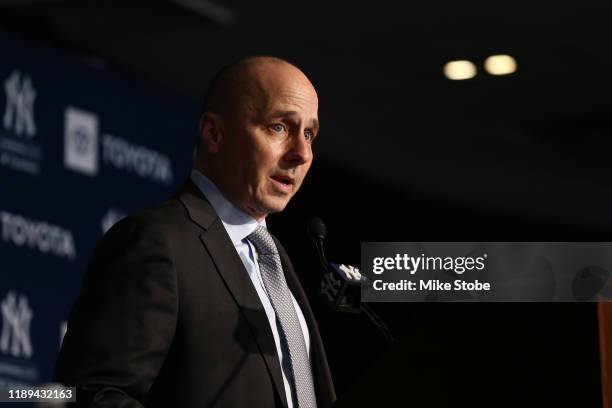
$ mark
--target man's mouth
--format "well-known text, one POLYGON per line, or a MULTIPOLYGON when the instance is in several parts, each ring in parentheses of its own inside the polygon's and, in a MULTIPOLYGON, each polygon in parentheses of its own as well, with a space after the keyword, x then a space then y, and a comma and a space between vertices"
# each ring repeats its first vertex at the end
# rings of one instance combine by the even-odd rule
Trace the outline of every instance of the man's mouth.
POLYGON ((289 176, 279 175, 278 175, 271 176, 271 178, 276 181, 285 185, 293 185, 294 183, 294 179, 289 176))
POLYGON ((292 191, 295 181, 292 177, 284 175, 274 175, 270 178, 276 183, 274 183, 280 190, 284 192, 288 192, 292 191))

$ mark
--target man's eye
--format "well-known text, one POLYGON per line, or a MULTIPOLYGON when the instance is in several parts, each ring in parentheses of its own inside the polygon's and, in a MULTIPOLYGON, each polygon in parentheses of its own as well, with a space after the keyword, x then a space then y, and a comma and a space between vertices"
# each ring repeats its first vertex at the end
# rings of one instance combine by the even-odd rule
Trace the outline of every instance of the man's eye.
POLYGON ((284 131, 285 130, 285 126, 282 124, 273 124, 270 128, 275 132, 279 133, 284 131))
POLYGON ((312 131, 306 130, 304 134, 307 141, 313 141, 314 137, 314 133, 312 131))

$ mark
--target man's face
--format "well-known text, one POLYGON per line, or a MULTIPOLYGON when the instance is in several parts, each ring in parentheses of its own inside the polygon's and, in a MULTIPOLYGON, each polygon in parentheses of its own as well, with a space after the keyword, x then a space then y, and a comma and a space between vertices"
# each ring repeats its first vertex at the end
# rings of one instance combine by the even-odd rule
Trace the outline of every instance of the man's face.
POLYGON ((318 102, 317 95, 309 81, 298 71, 294 73, 292 68, 286 72, 281 72, 261 81, 238 108, 231 120, 225 120, 226 135, 220 149, 221 156, 227 170, 224 176, 224 192, 236 205, 255 218, 260 220, 270 213, 282 211, 299 188, 310 167, 313 158, 312 143, 318 131, 318 122, 317 118, 318 102))

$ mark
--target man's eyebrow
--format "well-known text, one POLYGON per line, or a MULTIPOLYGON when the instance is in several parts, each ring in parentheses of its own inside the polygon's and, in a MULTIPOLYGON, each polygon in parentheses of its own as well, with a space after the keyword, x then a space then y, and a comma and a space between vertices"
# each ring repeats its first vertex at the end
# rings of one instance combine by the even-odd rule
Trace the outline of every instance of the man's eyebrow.
POLYGON ((318 133, 319 127, 320 129, 320 124, 319 120, 315 118, 313 121, 313 126, 312 126, 318 133))
MULTIPOLYGON (((274 118, 278 117, 289 117, 298 115, 298 111, 286 110, 279 110, 281 111, 276 111, 269 116, 274 118)), ((320 124, 319 120, 317 118, 313 118, 315 119, 312 119, 312 125, 310 126, 309 127, 314 129, 318 131, 320 124)))

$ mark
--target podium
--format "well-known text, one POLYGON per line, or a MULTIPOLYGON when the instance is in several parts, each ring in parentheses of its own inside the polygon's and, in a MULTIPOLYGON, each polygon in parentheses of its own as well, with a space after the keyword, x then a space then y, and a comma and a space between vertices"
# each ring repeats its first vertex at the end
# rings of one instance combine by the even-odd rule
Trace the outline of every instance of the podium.
POLYGON ((398 335, 396 342, 381 351, 379 358, 346 390, 340 390, 336 407, 497 407, 501 406, 530 407, 568 406, 583 407, 601 407, 601 393, 596 311, 594 304, 532 304, 468 305, 448 304, 444 314, 409 319, 406 332, 398 335), (567 324, 559 323, 563 314, 567 315, 567 324), (589 316, 592 308, 592 318, 580 319, 586 312, 589 316), (473 312, 466 313, 466 306, 473 312), (460 308, 461 313, 452 313, 460 308))

